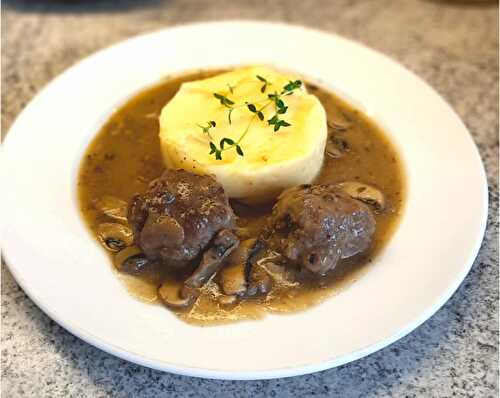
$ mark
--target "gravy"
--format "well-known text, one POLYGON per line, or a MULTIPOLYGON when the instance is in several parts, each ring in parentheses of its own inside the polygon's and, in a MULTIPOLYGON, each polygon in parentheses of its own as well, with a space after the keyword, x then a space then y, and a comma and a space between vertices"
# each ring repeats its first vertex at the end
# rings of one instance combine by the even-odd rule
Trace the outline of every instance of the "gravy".
MULTIPOLYGON (((187 312, 178 311, 178 316, 190 323, 201 325, 219 324, 244 319, 258 319, 267 312, 282 313, 305 309, 331 296, 357 279, 368 267, 373 258, 388 242, 395 230, 402 212, 405 196, 405 185, 401 162, 394 148, 379 127, 365 115, 332 93, 314 85, 308 85, 308 90, 319 98, 327 112, 329 127, 329 139, 341 144, 342 153, 336 158, 326 154, 322 170, 315 183, 327 184, 345 181, 359 181, 378 187, 385 195, 387 206, 383 212, 375 215, 377 226, 372 247, 367 253, 344 261, 319 285, 315 283, 294 284, 278 277, 271 293, 263 299, 245 300, 231 308, 221 307, 216 300, 219 290, 218 285, 212 281, 208 283, 194 306, 187 312)), ((108 194, 128 202, 134 194, 145 191, 149 182, 161 175, 164 168, 160 150, 158 117, 163 106, 174 96, 182 82, 208 77, 216 72, 200 72, 166 80, 137 94, 111 116, 89 146, 84 156, 78 180, 78 192, 81 209, 85 222, 96 237, 98 224, 111 220, 96 207, 96 201, 108 194)), ((157 289, 162 280, 170 277, 159 270, 140 277, 116 273, 130 292, 139 299, 153 303, 158 303, 157 289)), ((255 234, 261 229, 271 209, 271 205, 254 208, 234 202, 232 206, 238 217, 238 226, 249 229, 255 234)))

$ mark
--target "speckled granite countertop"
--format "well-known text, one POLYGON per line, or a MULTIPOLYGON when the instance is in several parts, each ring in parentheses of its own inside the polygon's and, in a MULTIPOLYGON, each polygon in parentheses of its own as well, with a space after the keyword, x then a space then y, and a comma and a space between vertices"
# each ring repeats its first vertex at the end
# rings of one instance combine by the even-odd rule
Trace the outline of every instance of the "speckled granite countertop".
POLYGON ((424 78, 442 94, 458 112, 470 130, 479 148, 487 170, 490 189, 490 212, 487 233, 480 253, 465 281, 449 302, 421 327, 398 342, 368 357, 338 368, 306 376, 278 380, 238 382, 195 379, 158 372, 117 359, 83 342, 62 329, 39 310, 19 288, 6 267, 2 266, 1 391, 4 397, 232 397, 236 396, 265 397, 319 396, 362 397, 498 397, 498 46, 498 8, 494 1, 408 0, 259 0, 232 1, 220 0, 116 0, 112 1, 4 0, 2 14, 2 133, 6 133, 14 118, 38 90, 59 73, 86 55, 132 35, 190 21, 242 18, 286 21, 331 31, 362 42, 391 56, 424 78))

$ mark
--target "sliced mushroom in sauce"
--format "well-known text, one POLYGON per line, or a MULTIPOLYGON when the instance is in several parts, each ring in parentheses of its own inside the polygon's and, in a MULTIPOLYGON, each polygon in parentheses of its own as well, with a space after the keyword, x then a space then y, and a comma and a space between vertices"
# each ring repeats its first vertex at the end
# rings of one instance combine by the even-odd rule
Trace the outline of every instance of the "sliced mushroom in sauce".
POLYGON ((386 202, 384 194, 377 188, 371 185, 360 182, 354 181, 349 181, 337 184, 337 186, 347 193, 350 196, 354 199, 356 199, 374 207, 375 210, 379 212, 384 210, 386 206, 386 202))
POLYGON ((145 271, 150 264, 150 260, 148 260, 140 248, 136 246, 130 246, 121 251, 116 254, 114 258, 114 262, 115 268, 121 272, 132 274, 139 274, 145 271))
POLYGON ((182 283, 178 283, 171 281, 167 281, 162 284, 158 290, 158 295, 162 303, 168 307, 172 309, 179 310, 186 309, 193 305, 197 298, 198 297, 197 292, 193 291, 186 292, 182 283))
POLYGON ((123 222, 127 222, 127 209, 128 205, 127 202, 113 196, 105 195, 96 201, 96 208, 101 212, 107 216, 115 220, 123 222))
POLYGON ((99 239, 106 248, 112 252, 117 252, 124 249, 132 244, 133 240, 133 233, 131 229, 127 226, 122 224, 116 223, 100 223, 97 228, 97 232, 99 239))

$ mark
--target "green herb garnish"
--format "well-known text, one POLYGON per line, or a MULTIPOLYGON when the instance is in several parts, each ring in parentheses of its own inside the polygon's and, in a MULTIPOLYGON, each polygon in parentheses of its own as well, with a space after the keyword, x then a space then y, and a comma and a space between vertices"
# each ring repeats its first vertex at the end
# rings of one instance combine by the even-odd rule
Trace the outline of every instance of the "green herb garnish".
MULTIPOLYGON (((281 127, 287 127, 292 125, 285 120, 279 117, 287 112, 288 108, 283 99, 284 96, 292 95, 295 90, 299 89, 302 85, 302 81, 298 80, 294 81, 290 81, 282 88, 281 92, 275 92, 267 95, 267 97, 257 100, 252 103, 246 102, 243 104, 237 104, 226 95, 219 93, 213 93, 213 96, 219 101, 222 106, 228 108, 228 121, 230 125, 232 124, 231 115, 235 109, 246 107, 253 115, 244 131, 240 136, 237 141, 227 137, 221 139, 218 146, 214 143, 214 140, 210 133, 210 129, 217 126, 214 121, 210 121, 205 125, 197 124, 202 130, 209 137, 210 155, 213 154, 216 160, 221 160, 223 152, 234 148, 239 156, 245 156, 240 144, 247 134, 252 124, 257 118, 263 122, 265 118, 263 110, 273 103, 275 112, 267 122, 269 126, 273 126, 273 132, 279 131, 281 127)), ((262 82, 261 93, 265 93, 267 89, 272 83, 262 76, 256 75, 257 79, 262 82)), ((227 84, 230 93, 233 94, 236 87, 227 84)))
POLYGON ((221 94, 217 93, 213 93, 214 97, 218 99, 222 105, 226 107, 231 108, 232 105, 234 105, 234 102, 225 96, 221 94))
POLYGON ((265 93, 266 90, 268 86, 269 85, 273 84, 271 83, 266 79, 263 77, 259 75, 256 75, 257 79, 264 83, 262 87, 261 88, 261 93, 265 93))

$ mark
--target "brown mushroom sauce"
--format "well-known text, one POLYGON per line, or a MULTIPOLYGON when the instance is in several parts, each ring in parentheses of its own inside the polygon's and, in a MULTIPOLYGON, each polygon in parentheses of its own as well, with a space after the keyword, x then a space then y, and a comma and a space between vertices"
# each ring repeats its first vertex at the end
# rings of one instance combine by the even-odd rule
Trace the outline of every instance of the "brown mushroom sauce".
MULTIPOLYGON (((394 148, 377 125, 366 116, 333 94, 315 85, 309 84, 308 89, 320 99, 327 111, 329 127, 329 138, 323 168, 315 183, 320 184, 335 184, 348 181, 364 183, 384 193, 384 208, 375 207, 376 230, 371 248, 367 252, 345 260, 323 279, 298 283, 291 281, 281 267, 273 267, 271 263, 260 268, 258 272, 267 272, 273 279, 272 290, 266 295, 234 302, 222 292, 221 284, 222 273, 208 282, 203 288, 195 304, 188 310, 175 311, 179 317, 190 323, 200 325, 213 325, 245 319, 258 319, 267 312, 282 313, 305 309, 338 292, 360 277, 374 257, 387 243, 395 230, 402 213, 405 196, 404 176, 400 160, 394 148)), ((78 192, 82 214, 92 233, 107 249, 116 264, 121 242, 110 241, 105 234, 123 220, 123 203, 130 201, 134 194, 145 191, 150 181, 160 176, 164 168, 160 152, 158 116, 165 103, 173 97, 182 82, 210 76, 221 71, 196 73, 165 80, 161 83, 138 94, 113 114, 89 146, 82 163, 78 181, 78 192)), ((190 275, 168 274, 156 263, 139 275, 116 272, 132 294, 143 301, 159 303, 158 288, 164 281, 179 284, 190 275)), ((243 239, 256 237, 271 213, 272 204, 253 208, 232 201, 233 209, 237 216, 238 235, 243 239)), ((132 247, 125 250, 136 253, 136 248, 132 247)))

